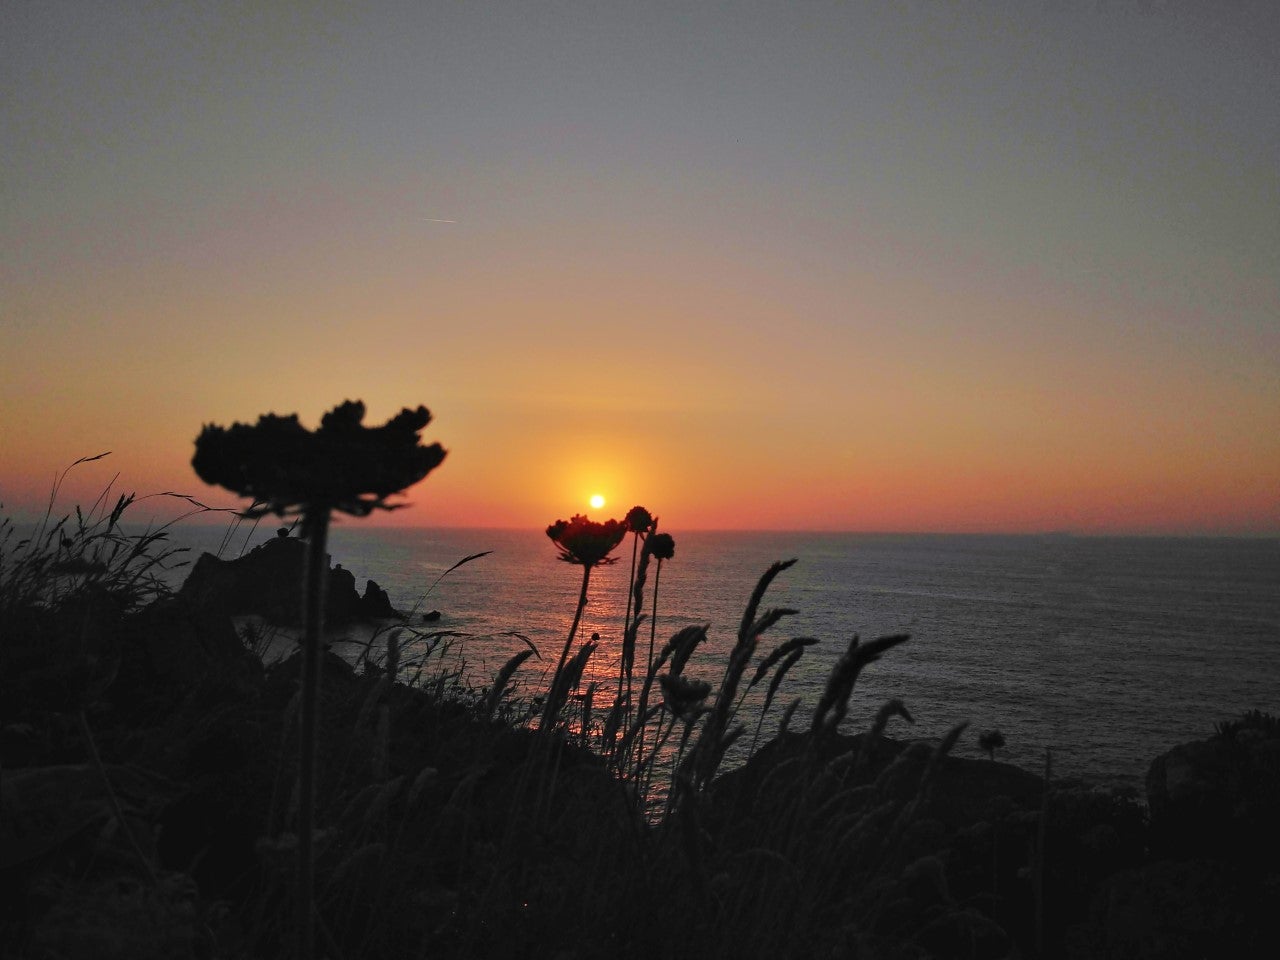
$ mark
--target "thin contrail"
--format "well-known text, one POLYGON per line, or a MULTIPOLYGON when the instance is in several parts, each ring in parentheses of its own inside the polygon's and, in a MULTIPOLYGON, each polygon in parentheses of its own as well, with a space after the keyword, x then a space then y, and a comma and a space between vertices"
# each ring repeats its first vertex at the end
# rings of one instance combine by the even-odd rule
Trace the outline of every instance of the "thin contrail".
POLYGON ((422 218, 426 221, 430 222, 434 222, 454 224, 458 223, 459 221, 449 219, 431 218, 422 218))

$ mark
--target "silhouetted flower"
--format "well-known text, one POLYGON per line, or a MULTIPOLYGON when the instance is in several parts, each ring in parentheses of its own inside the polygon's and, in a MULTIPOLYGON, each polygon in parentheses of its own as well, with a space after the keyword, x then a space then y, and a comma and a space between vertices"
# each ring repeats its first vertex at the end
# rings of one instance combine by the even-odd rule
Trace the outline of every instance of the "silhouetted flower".
POLYGON ((625 522, 629 531, 637 534, 644 533, 650 529, 653 524, 653 517, 644 507, 637 505, 628 512, 625 518, 625 522))
POLYGON ((294 956, 313 957, 315 795, 324 577, 328 574, 325 546, 332 510, 364 517, 376 509, 396 509, 385 500, 422 479, 442 461, 446 452, 437 444, 421 446, 419 433, 432 419, 426 408, 404 409, 380 427, 363 427, 365 408, 362 402, 345 401, 324 416, 317 431, 302 428, 296 416, 261 415, 256 425, 205 426, 196 441, 192 466, 200 479, 254 500, 246 515, 300 513, 307 551, 300 702, 298 712, 297 848, 296 893, 297 942, 294 956))
POLYGON ((616 548, 628 532, 628 528, 624 522, 613 520, 602 522, 591 521, 583 515, 575 515, 569 521, 559 520, 548 526, 546 532, 559 551, 561 560, 589 567, 614 563, 616 559, 607 555, 616 548))
POLYGON ((675 545, 673 537, 666 533, 658 533, 650 537, 646 543, 646 548, 651 555, 660 560, 668 560, 673 558, 675 545))
POLYGON ((228 428, 207 424, 197 439, 192 465, 200 479, 253 499, 256 505, 247 512, 250 516, 304 512, 308 508, 330 509, 364 517, 376 509, 396 509, 385 499, 420 481, 444 459, 445 452, 438 443, 422 447, 419 433, 432 419, 426 408, 404 409, 380 427, 363 427, 365 408, 362 402, 346 401, 325 415, 315 432, 302 427, 296 414, 286 417, 269 414, 260 417, 256 425, 237 423, 228 428))

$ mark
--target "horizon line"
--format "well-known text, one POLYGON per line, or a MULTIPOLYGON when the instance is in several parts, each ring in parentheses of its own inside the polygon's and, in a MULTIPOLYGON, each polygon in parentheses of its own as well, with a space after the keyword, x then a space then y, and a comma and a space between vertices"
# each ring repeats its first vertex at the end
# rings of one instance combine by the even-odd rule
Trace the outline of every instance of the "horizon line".
MULTIPOLYGON (((1083 531, 1068 529, 1022 530, 930 530, 766 527, 750 528, 728 527, 697 527, 681 526, 678 531, 685 533, 728 534, 746 535, 781 534, 886 537, 1020 537, 1050 539, 1093 539, 1116 538, 1143 539, 1242 539, 1257 540, 1280 539, 1280 529, 1248 531, 1161 531, 1155 530, 1083 531)), ((542 532, 542 525, 474 524, 395 524, 385 523, 356 525, 335 517, 337 521, 330 529, 453 531, 542 532)), ((200 526, 212 526, 217 521, 201 520, 197 516, 186 518, 185 522, 200 526)), ((263 526, 287 525, 283 520, 263 526)))

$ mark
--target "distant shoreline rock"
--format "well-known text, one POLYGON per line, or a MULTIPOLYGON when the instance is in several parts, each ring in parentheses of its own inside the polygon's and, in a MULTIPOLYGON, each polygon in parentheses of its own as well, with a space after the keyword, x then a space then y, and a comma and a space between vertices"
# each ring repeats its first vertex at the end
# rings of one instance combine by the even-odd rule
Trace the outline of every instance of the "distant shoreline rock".
MULTIPOLYGON (((204 614, 228 617, 258 615, 280 626, 301 626, 303 622, 303 572, 305 568, 307 548, 302 540, 277 536, 237 559, 223 560, 207 552, 199 557, 179 591, 179 598, 204 614)), ((367 580, 363 594, 357 592, 355 576, 339 564, 330 568, 326 586, 325 619, 331 624, 388 619, 397 616, 385 591, 373 580, 367 580)))

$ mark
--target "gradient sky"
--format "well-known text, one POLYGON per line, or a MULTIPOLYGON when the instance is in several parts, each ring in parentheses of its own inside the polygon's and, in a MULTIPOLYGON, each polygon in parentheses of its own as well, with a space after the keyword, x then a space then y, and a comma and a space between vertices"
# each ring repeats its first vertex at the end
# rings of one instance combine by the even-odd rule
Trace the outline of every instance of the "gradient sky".
POLYGON ((235 502, 197 481, 188 464, 200 425, 296 411, 308 425, 343 398, 363 398, 374 421, 423 402, 436 416, 424 434, 451 453, 390 523, 535 527, 580 510, 599 491, 613 514, 643 502, 671 529, 720 527, 869 530, 1280 533, 1280 4, 1262 3, 169 3, 5 3, 0 27, 0 499, 11 514, 43 502, 54 474, 76 458, 112 449, 109 460, 78 469, 65 492, 70 503, 118 473, 124 490, 188 492, 222 505, 235 502))

